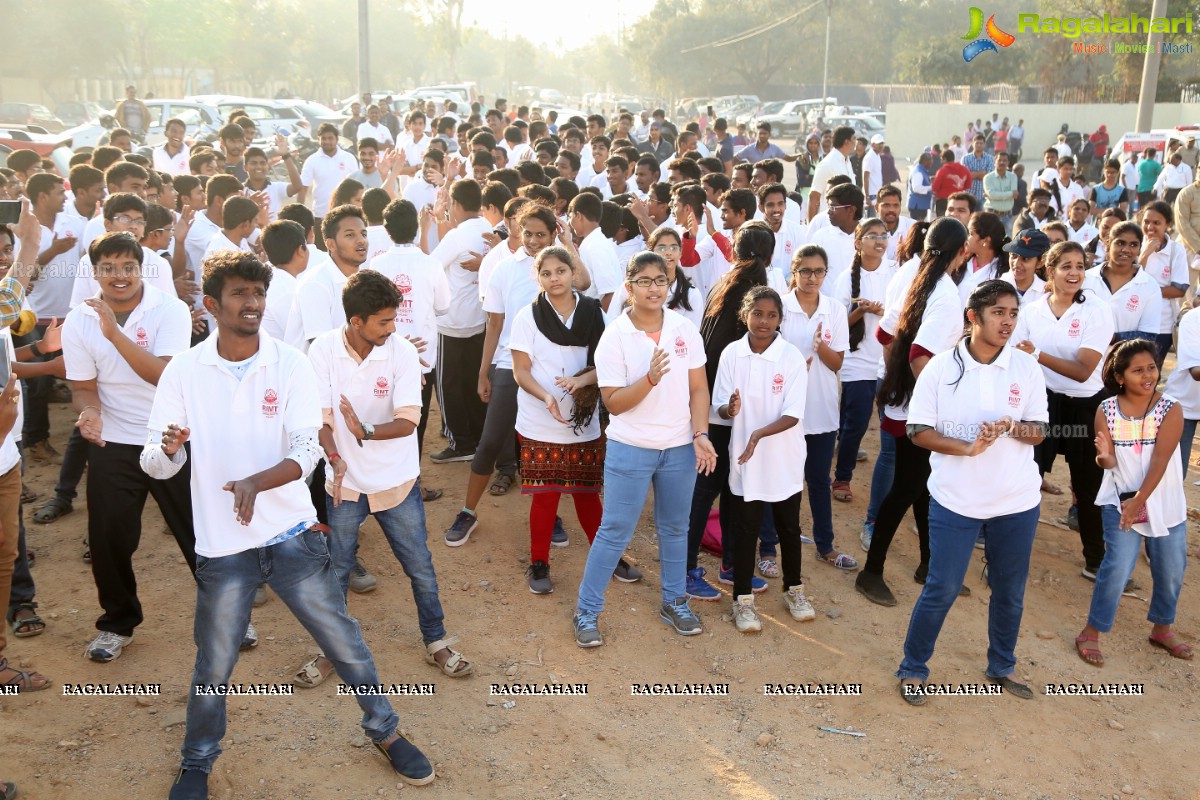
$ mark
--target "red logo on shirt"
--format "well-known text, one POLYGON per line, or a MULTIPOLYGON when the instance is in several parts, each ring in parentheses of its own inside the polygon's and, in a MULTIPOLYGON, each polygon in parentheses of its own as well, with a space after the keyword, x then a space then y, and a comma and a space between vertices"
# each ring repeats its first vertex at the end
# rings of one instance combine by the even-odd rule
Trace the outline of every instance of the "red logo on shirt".
POLYGON ((1139 296, 1132 294, 1126 306, 1127 311, 1133 312, 1137 311, 1139 303, 1139 296))
POLYGON ((387 379, 381 376, 376 379, 374 393, 376 397, 387 397, 390 391, 387 379))
POLYGON ((790 255, 793 249, 792 241, 786 240, 784 245, 785 253, 790 255))
POLYGON ((682 357, 687 355, 688 351, 686 343, 682 336, 678 336, 675 341, 675 349, 677 357, 682 357))
POLYGON ((778 395, 782 393, 784 386, 785 380, 783 375, 779 373, 776 373, 773 379, 772 394, 778 395))
POLYGON ((139 326, 136 330, 136 343, 140 348, 147 349, 149 345, 147 332, 144 328, 139 326))
POLYGON ((1072 319, 1068 332, 1068 337, 1078 337, 1081 333, 1081 324, 1079 319, 1072 319))
POLYGON ((394 281, 396 288, 404 295, 408 295, 412 290, 412 282, 410 277, 405 274, 398 274, 394 281))
POLYGON ((1021 402, 1021 391, 1020 387, 1017 383, 1013 383, 1010 387, 1009 394, 1008 403, 1011 407, 1016 408, 1020 406, 1021 402))
POLYGON ((267 389, 263 396, 262 411, 263 415, 268 418, 273 418, 277 415, 279 407, 278 404, 278 394, 272 389, 267 389))

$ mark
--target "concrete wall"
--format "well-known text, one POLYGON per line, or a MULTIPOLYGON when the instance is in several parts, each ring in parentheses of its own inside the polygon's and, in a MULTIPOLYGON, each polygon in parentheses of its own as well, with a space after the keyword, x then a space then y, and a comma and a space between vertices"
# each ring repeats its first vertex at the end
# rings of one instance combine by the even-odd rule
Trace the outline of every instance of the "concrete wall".
MULTIPOLYGON (((935 142, 944 143, 954 134, 962 135, 968 122, 978 119, 990 120, 993 113, 1009 118, 1011 125, 1019 119, 1025 119, 1024 160, 1040 162, 1042 149, 1053 143, 1062 123, 1068 124, 1070 130, 1090 133, 1105 123, 1111 140, 1116 141, 1123 133, 1133 131, 1137 108, 1135 104, 1050 105, 1044 104, 980 104, 958 105, 890 103, 887 108, 887 140, 896 158, 914 160, 925 147, 935 142)), ((1156 104, 1153 117, 1153 128, 1169 128, 1179 125, 1200 124, 1200 104, 1156 104)))

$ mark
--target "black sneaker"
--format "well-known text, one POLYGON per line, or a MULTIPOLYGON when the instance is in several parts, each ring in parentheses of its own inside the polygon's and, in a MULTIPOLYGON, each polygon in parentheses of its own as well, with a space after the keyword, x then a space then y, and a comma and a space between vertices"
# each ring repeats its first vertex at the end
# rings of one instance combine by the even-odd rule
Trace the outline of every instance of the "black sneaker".
POLYGON ((886 584, 882 576, 867 572, 861 571, 856 578, 855 585, 858 592, 872 602, 882 606, 893 607, 897 604, 896 598, 886 584))
POLYGON ((551 539, 551 545, 557 547, 567 547, 569 544, 569 537, 565 530, 561 517, 556 516, 551 539))
POLYGON ((429 456, 431 462, 436 463, 443 463, 464 462, 472 460, 474 456, 474 451, 463 451, 457 450, 451 447, 448 447, 429 456))
POLYGON ((1076 532, 1080 530, 1079 525, 1078 506, 1073 504, 1069 509, 1067 519, 1067 524, 1070 529, 1076 532))
POLYGON ((547 563, 543 561, 536 561, 531 563, 526 572, 530 592, 536 594, 547 594, 553 592, 553 585, 550 578, 549 567, 547 563))
POLYGON ((181 768, 178 773, 172 785, 169 795, 169 800, 208 800, 208 773, 199 770, 181 768))
POLYGON ((452 524, 445 534, 444 541, 447 546, 456 547, 465 544, 478 525, 477 517, 466 511, 460 511, 452 524))

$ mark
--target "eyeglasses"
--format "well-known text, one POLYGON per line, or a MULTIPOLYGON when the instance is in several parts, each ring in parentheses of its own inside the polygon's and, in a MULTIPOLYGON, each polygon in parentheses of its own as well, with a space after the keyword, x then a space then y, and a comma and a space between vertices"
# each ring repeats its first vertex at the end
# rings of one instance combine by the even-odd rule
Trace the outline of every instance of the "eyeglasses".
POLYGON ((635 279, 631 282, 640 288, 648 288, 653 285, 661 288, 670 285, 670 280, 664 276, 660 276, 655 278, 643 277, 635 279))
POLYGON ((672 245, 662 244, 664 245, 658 245, 654 248, 655 252, 662 253, 681 252, 681 246, 676 244, 672 245))
POLYGON ((169 225, 169 226, 157 228, 148 232, 151 234, 161 233, 165 232, 170 233, 174 231, 174 225, 169 225))
POLYGON ((832 212, 832 211, 849 208, 853 208, 854 206, 846 204, 841 205, 832 205, 828 207, 828 211, 832 212))
POLYGON ((114 217, 112 221, 120 225, 127 227, 139 227, 144 228, 146 224, 145 218, 135 218, 125 215, 114 217))
POLYGON ((823 268, 819 269, 813 269, 803 268, 801 269, 793 270, 794 274, 804 279, 823 278, 827 275, 828 269, 823 268))
POLYGON ((884 234, 865 234, 861 239, 872 241, 885 241, 889 239, 888 235, 884 234))

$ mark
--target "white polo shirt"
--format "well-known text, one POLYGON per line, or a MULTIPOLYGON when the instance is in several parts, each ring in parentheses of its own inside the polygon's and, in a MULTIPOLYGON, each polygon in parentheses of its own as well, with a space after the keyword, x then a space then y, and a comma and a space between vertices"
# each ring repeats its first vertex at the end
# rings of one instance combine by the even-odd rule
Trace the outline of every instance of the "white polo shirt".
POLYGON ((209 219, 206 211, 198 211, 194 216, 193 222, 185 240, 185 246, 188 268, 195 273, 196 281, 198 284, 202 276, 202 263, 209 244, 213 238, 221 233, 221 228, 209 219))
POLYGON ((313 201, 312 211, 316 217, 321 218, 328 214, 332 195, 338 184, 358 168, 358 163, 354 156, 340 148, 331 156, 319 149, 305 160, 301 173, 301 183, 306 187, 312 187, 313 201))
POLYGON ((485 255, 481 262, 478 275, 479 297, 481 304, 486 299, 487 291, 491 278, 499 264, 511 257, 517 252, 524 252, 519 246, 516 251, 509 250, 508 243, 511 239, 499 243, 485 255))
POLYGON ((258 494, 250 524, 238 524, 231 495, 223 486, 275 466, 289 453, 290 435, 320 429, 322 422, 316 377, 306 356, 260 332, 258 352, 240 381, 226 369, 217 353, 218 336, 212 336, 171 360, 160 378, 148 424, 150 435, 157 438, 171 424, 190 429, 191 494, 197 554, 209 558, 230 555, 258 547, 301 523, 317 519, 308 487, 301 479, 258 494))
POLYGON ((1101 356, 1089 377, 1082 384, 1043 366, 1044 382, 1048 389, 1072 397, 1092 397, 1104 387, 1101 375, 1104 357, 1108 350, 1114 331, 1112 316, 1103 301, 1093 293, 1085 291, 1085 302, 1071 304, 1060 318, 1056 318, 1049 302, 1051 295, 1045 295, 1039 300, 1021 308, 1017 324, 1010 339, 1012 345, 1028 339, 1041 351, 1059 358, 1075 360, 1082 349, 1094 351, 1101 356))
POLYGON ((247 185, 243 190, 243 194, 248 197, 261 191, 266 193, 268 201, 268 218, 270 223, 276 221, 279 212, 289 201, 292 195, 289 194, 290 184, 278 181, 270 181, 260 190, 253 189, 247 185))
POLYGON ((634 326, 628 313, 622 313, 604 332, 595 355, 599 387, 626 387, 647 374, 654 349, 658 346, 667 353, 670 370, 639 404, 620 414, 612 414, 606 434, 610 439, 631 446, 654 450, 663 450, 686 445, 692 441, 689 370, 703 367, 706 362, 702 338, 697 328, 681 315, 666 309, 658 344, 647 334, 634 326))
POLYGON ((589 271, 591 278, 591 285, 583 294, 596 299, 601 299, 604 295, 614 293, 619 285, 623 283, 625 271, 621 268, 613 242, 603 235, 602 230, 598 227, 581 240, 578 250, 579 258, 589 271))
MULTIPOLYGON (((1045 281, 1035 274, 1032 282, 1030 286, 1020 297, 1020 304, 1022 307, 1038 300, 1045 294, 1045 281)), ((1011 270, 1002 275, 1000 279, 1016 287, 1016 283, 1015 278, 1011 270)))
MULTIPOLYGON (((847 333, 847 346, 842 367, 839 374, 841 382, 876 380, 883 359, 883 347, 876 338, 876 331, 883 316, 865 312, 863 316, 864 334, 856 349, 851 350, 849 346, 849 333, 847 333)), ((896 271, 895 263, 885 258, 875 270, 860 269, 858 299, 886 304, 886 290, 896 271)), ((847 331, 849 331, 848 316, 852 300, 852 270, 847 270, 839 276, 831 296, 847 312, 847 331)))
POLYGON ((974 269, 966 274, 958 287, 961 300, 965 309, 967 300, 976 287, 985 282, 991 280, 998 279, 1000 263, 999 257, 992 260, 989 264, 973 269, 977 261, 973 258, 968 260, 963 267, 964 271, 974 269))
POLYGON ((845 353, 850 348, 846 309, 827 294, 819 294, 817 309, 811 318, 802 308, 793 290, 782 296, 784 311, 780 332, 785 339, 799 350, 804 359, 809 360, 807 388, 808 396, 805 413, 804 430, 805 434, 818 434, 838 430, 840 422, 838 374, 825 366, 815 354, 814 339, 819 325, 823 342, 834 351, 845 353))
POLYGON ((880 156, 873 148, 868 147, 862 159, 862 171, 868 186, 862 187, 867 198, 875 197, 882 187, 883 183, 882 176, 882 165, 880 156))
POLYGON ((789 221, 786 217, 781 221, 780 230, 774 233, 775 239, 775 247, 770 266, 786 276, 790 275, 791 264, 795 253, 807 242, 807 226, 789 221))
MULTIPOLYGON (((436 205, 438 188, 424 180, 420 173, 412 178, 403 191, 402 198, 412 203, 418 212, 418 220, 426 207, 432 207, 436 205)), ((438 229, 436 225, 429 225, 426 232, 425 243, 430 252, 435 249, 439 241, 438 229)))
POLYGON ((365 138, 373 138, 381 145, 395 143, 391 131, 381 122, 377 124, 373 125, 368 121, 364 121, 357 127, 356 142, 360 142, 365 138))
MULTIPOLYGON (((431 141, 431 137, 425 134, 419 142, 414 142, 406 132, 402 138, 399 148, 404 152, 408 166, 420 166, 431 141)), ((419 170, 417 174, 414 178, 419 177, 419 170)))
MULTIPOLYGON (((689 308, 685 308, 682 304, 675 308, 670 309, 683 316, 699 328, 703 319, 705 301, 698 288, 693 284, 688 291, 686 297, 689 308)), ((628 299, 628 294, 625 283, 623 281, 614 293, 608 310, 605 314, 606 324, 611 325, 625 310, 628 299)), ((668 287, 668 302, 674 295, 674 287, 668 287)))
MULTIPOLYGON (((820 197, 817 215, 825 213, 828 207, 826 190, 829 179, 840 174, 850 177, 852 182, 857 184, 857 180, 849 158, 836 149, 831 149, 829 153, 819 162, 813 176, 813 182, 808 194, 819 193, 820 197)), ((805 212, 807 217, 807 208, 805 212)))
POLYGON ((152 154, 153 168, 157 171, 177 176, 190 174, 189 162, 191 153, 191 149, 187 142, 182 142, 180 151, 174 155, 168 154, 165 143, 153 149, 152 154))
MULTIPOLYGON (((974 442, 981 423, 1009 417, 1016 422, 1049 422, 1045 382, 1036 360, 1013 347, 1005 347, 991 364, 981 364, 971 356, 964 341, 956 347, 961 363, 955 360, 953 350, 932 357, 918 377, 908 409, 908 425, 929 425, 945 437, 974 442)), ((931 475, 927 485, 933 499, 957 515, 984 520, 1025 511, 1039 506, 1041 480, 1033 446, 1004 435, 977 457, 954 456, 935 452, 930 453, 931 475)))
POLYGON ((292 307, 299 279, 285 270, 272 265, 272 277, 267 292, 266 307, 262 315, 261 326, 273 339, 284 340, 288 320, 292 307))
POLYGON ((812 234, 809 244, 821 246, 826 251, 828 262, 828 273, 822 286, 822 293, 830 294, 840 275, 849 269, 855 255, 855 242, 854 235, 846 233, 834 225, 827 225, 812 234))
POLYGON ((1192 378, 1189 370, 1200 366, 1200 313, 1192 311, 1182 317, 1179 324, 1176 348, 1176 366, 1167 378, 1164 393, 1180 402, 1185 419, 1200 419, 1200 382, 1192 378))
POLYGON ((733 419, 730 447, 729 487, 732 492, 748 501, 779 502, 803 491, 806 454, 806 403, 809 375, 804 356, 781 336, 777 336, 762 354, 756 354, 750 349, 748 335, 731 344, 721 353, 712 396, 712 413, 727 403, 735 388, 740 392, 741 410, 733 419), (798 424, 787 430, 760 440, 751 458, 744 464, 737 463, 755 430, 775 422, 784 415, 799 419, 798 424))
POLYGON ((483 310, 488 313, 504 314, 503 325, 492 362, 499 369, 512 369, 512 364, 509 343, 514 318, 522 308, 531 304, 540 291, 534 267, 534 257, 527 255, 523 247, 499 264, 490 278, 489 287, 483 303, 483 310))
POLYGON ((888 243, 885 258, 892 260, 896 260, 896 251, 906 235, 916 221, 910 217, 903 215, 899 217, 896 230, 888 234, 888 243))
MULTIPOLYGON (((348 468, 342 483, 345 487, 361 494, 372 494, 396 488, 416 479, 420 471, 416 434, 392 439, 363 441, 361 447, 347 426, 338 405, 343 394, 349 399, 359 419, 377 425, 393 421, 401 409, 421 406, 422 386, 420 360, 416 348, 397 331, 380 346, 374 347, 360 363, 348 352, 343 326, 320 335, 310 346, 308 357, 316 374, 320 407, 324 412, 332 411, 334 441, 348 468)), ((333 481, 333 469, 326 463, 326 480, 333 481)))
POLYGON ((50 247, 55 237, 74 236, 77 242, 71 249, 57 255, 39 269, 38 278, 30 284, 28 294, 31 307, 39 320, 64 319, 70 308, 70 300, 79 261, 87 249, 83 239, 84 221, 80 216, 59 212, 52 229, 42 226, 39 252, 43 252, 50 247))
MULTIPOLYGON (((161 256, 147 248, 143 247, 142 278, 145 284, 152 286, 172 298, 177 298, 171 265, 161 256)), ((99 285, 95 278, 92 264, 89 256, 85 253, 80 260, 72 289, 69 305, 72 310, 82 304, 84 300, 96 296, 100 289, 99 285)))
POLYGON ((1102 271, 1104 263, 1086 270, 1083 289, 1094 293, 1107 304, 1112 312, 1115 332, 1122 333, 1140 331, 1151 334, 1156 333, 1161 322, 1163 300, 1159 283, 1144 269, 1137 266, 1134 277, 1114 293, 1104 279, 1102 271))
POLYGON ((1048 181, 1048 188, 1051 193, 1050 202, 1051 207, 1058 211, 1060 217, 1064 217, 1072 204, 1076 199, 1086 199, 1086 190, 1073 180, 1067 185, 1062 184, 1055 169, 1053 176, 1048 181), (1054 196, 1054 187, 1056 183, 1061 201, 1061 208, 1054 196))
POLYGON ((403 297, 396 318, 397 333, 401 336, 419 337, 429 343, 422 358, 430 365, 422 368, 426 374, 436 367, 437 315, 444 314, 450 305, 451 293, 446 274, 438 261, 413 244, 399 244, 371 260, 365 267, 378 272, 393 282, 403 297))
POLYGON ((1067 223, 1068 239, 1070 241, 1076 242, 1086 247, 1089 243, 1099 235, 1098 227, 1086 221, 1079 229, 1075 229, 1070 223, 1067 223))
MULTIPOLYGON (((587 348, 558 345, 552 342, 538 330, 534 317, 532 305, 526 305, 514 317, 509 346, 511 351, 519 351, 529 355, 531 362, 531 373, 534 380, 556 398, 561 415, 569 422, 574 411, 574 400, 572 395, 555 385, 555 378, 574 376, 587 365, 587 348)), ((544 403, 523 388, 519 388, 516 430, 523 437, 538 441, 561 444, 593 441, 600 436, 599 414, 594 414, 588 426, 576 434, 570 424, 565 425, 554 419, 544 403)), ((574 321, 574 313, 564 323, 569 329, 574 321)))
MULTIPOLYGON (((97 312, 85 303, 70 312, 63 323, 62 340, 67 379, 73 381, 95 380, 100 398, 103 437, 106 442, 140 446, 145 444, 147 423, 156 388, 138 375, 113 344, 102 335, 97 312)), ((157 357, 174 357, 190 348, 191 316, 185 303, 144 283, 142 300, 120 328, 123 334, 141 349, 157 357)))
POLYGON ((489 246, 483 236, 493 231, 485 218, 478 216, 463 221, 450 230, 431 253, 432 257, 439 262, 445 271, 450 288, 451 298, 449 308, 437 318, 438 333, 454 338, 467 338, 484 332, 486 320, 482 307, 480 291, 480 270, 470 271, 461 265, 473 257, 472 252, 485 256, 490 254, 489 246))
POLYGON ((305 278, 298 282, 292 308, 288 316, 285 339, 289 345, 306 352, 311 341, 327 331, 339 328, 347 322, 342 299, 342 291, 349 279, 331 259, 315 267, 310 266, 304 273, 305 278))
MULTIPOLYGON (((1150 255, 1144 268, 1146 273, 1156 281, 1161 289, 1173 285, 1179 285, 1186 288, 1190 283, 1190 276, 1186 252, 1183 245, 1172 239, 1168 239, 1165 248, 1150 255)), ((1171 333, 1181 308, 1181 298, 1163 298, 1160 308, 1160 315, 1156 332, 1162 334, 1171 333)))

